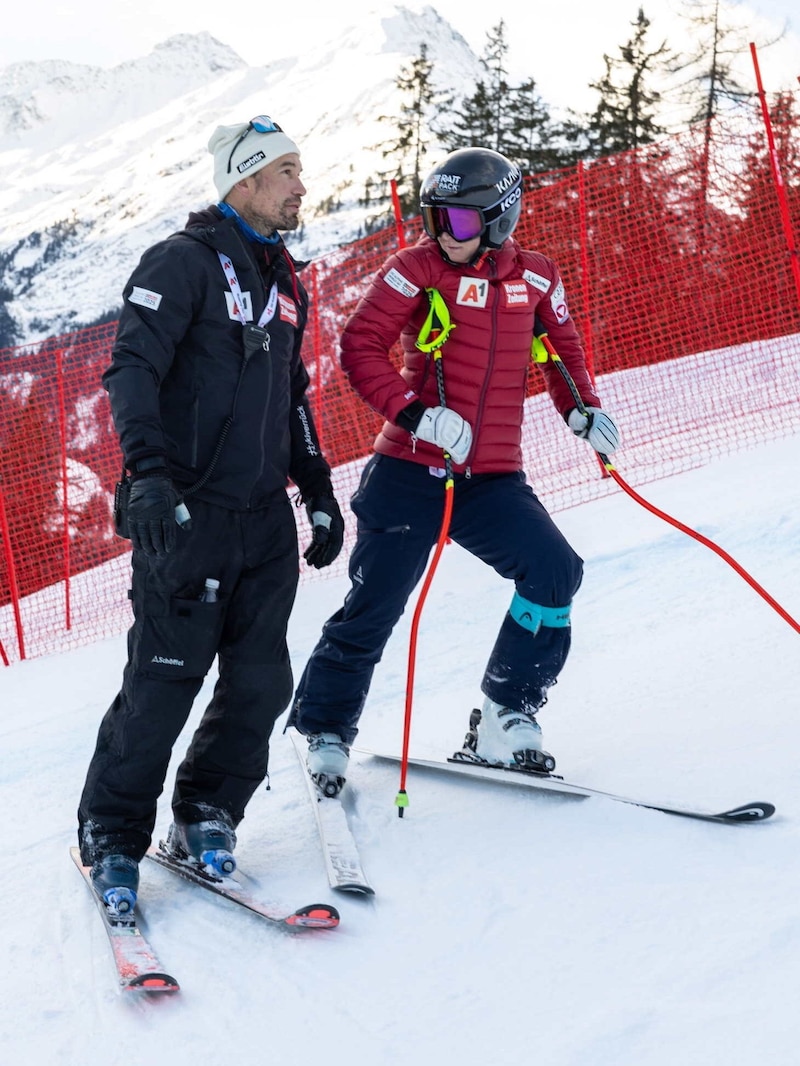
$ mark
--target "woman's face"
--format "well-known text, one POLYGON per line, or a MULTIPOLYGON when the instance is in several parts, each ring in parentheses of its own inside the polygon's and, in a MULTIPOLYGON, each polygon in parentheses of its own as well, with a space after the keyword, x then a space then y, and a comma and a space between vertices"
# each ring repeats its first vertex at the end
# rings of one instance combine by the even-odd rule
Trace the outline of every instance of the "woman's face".
POLYGON ((447 233, 442 233, 437 238, 440 247, 450 261, 457 264, 466 264, 473 258, 477 251, 480 243, 480 236, 469 240, 460 242, 447 233))

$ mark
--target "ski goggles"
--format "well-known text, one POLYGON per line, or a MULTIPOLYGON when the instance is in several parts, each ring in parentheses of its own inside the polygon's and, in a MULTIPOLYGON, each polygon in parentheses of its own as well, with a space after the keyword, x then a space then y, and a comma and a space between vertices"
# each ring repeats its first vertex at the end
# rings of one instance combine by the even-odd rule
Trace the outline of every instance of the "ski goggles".
POLYGON ((231 172, 233 155, 245 138, 253 131, 263 134, 278 132, 283 132, 282 128, 267 115, 260 115, 250 121, 244 131, 236 141, 231 150, 229 157, 227 169, 227 173, 231 172))
POLYGON ((464 207, 453 207, 426 205, 421 207, 422 222, 426 233, 431 237, 435 239, 443 233, 447 233, 459 242, 465 242, 480 236, 484 230, 484 220, 482 212, 478 208, 464 207))

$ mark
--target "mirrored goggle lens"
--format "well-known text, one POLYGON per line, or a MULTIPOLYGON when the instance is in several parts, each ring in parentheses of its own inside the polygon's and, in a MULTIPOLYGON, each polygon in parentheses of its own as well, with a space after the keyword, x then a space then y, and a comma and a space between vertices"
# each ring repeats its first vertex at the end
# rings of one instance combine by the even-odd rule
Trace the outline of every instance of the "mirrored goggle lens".
POLYGON ((260 133, 283 132, 281 126, 274 122, 268 115, 261 115, 251 120, 250 125, 256 132, 260 133))
POLYGON ((429 236, 436 238, 442 233, 448 233, 459 242, 473 239, 479 236, 483 231, 483 221, 480 211, 474 208, 444 207, 423 207, 422 211, 424 227, 429 236))

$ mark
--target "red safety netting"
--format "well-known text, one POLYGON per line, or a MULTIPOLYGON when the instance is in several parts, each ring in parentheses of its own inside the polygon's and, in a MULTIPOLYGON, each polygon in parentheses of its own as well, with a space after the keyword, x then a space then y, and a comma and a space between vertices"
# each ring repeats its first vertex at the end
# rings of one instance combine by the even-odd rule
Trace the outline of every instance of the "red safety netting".
MULTIPOLYGON (((603 404, 615 415, 624 444, 614 460, 628 482, 639 485, 705 463, 712 457, 798 431, 792 414, 800 398, 800 269, 794 242, 800 219, 800 140, 793 96, 777 97, 767 128, 759 116, 686 132, 630 153, 527 179, 522 218, 516 234, 522 244, 545 252, 559 264, 603 404), (771 154, 765 127, 775 139, 771 154)), ((128 599, 129 545, 111 532, 113 491, 122 463, 101 376, 113 345, 115 322, 0 353, 0 655, 5 663, 72 647, 121 632, 130 622, 128 599)), ((338 365, 338 335, 372 274, 400 243, 416 240, 420 220, 413 219, 400 234, 393 227, 322 257, 302 274, 311 294, 311 314, 303 351, 313 382, 311 397, 324 451, 333 466, 337 496, 346 505, 380 422, 352 392, 338 365)), ((532 368, 523 443, 528 479, 552 513, 617 490, 584 444, 574 439, 542 393, 540 373, 532 368)), ((303 570, 303 581, 344 573, 354 531, 350 513, 345 551, 328 571, 303 570)), ((301 542, 309 539, 301 509, 301 542)))

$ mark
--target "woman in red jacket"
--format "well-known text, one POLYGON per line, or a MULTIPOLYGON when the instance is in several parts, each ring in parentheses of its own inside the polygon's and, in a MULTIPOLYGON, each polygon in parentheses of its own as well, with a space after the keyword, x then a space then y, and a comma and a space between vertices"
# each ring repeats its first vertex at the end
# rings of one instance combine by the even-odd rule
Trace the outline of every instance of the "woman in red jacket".
POLYGON ((543 365, 548 392, 571 430, 606 455, 618 446, 618 431, 594 392, 556 264, 542 254, 523 249, 512 237, 521 210, 522 174, 512 162, 488 148, 468 148, 451 153, 426 179, 420 195, 425 234, 418 243, 391 256, 379 271, 345 327, 341 341, 341 364, 357 393, 386 419, 350 505, 358 519, 358 538, 348 565, 352 586, 341 609, 329 619, 303 673, 293 704, 292 724, 309 737, 308 769, 323 794, 334 795, 343 786, 349 754, 374 670, 392 630, 424 571, 441 526, 444 500, 444 454, 452 459, 455 487, 449 537, 516 584, 511 604, 502 623, 481 684, 485 698, 481 712, 472 716, 461 757, 488 764, 543 768, 542 735, 536 716, 565 663, 570 643, 570 605, 582 579, 582 564, 527 483, 522 467, 521 430, 533 335, 546 331, 578 388, 588 415, 577 410, 573 396, 552 363, 543 365), (442 403, 431 353, 436 337, 430 326, 438 327, 447 397, 442 403), (398 373, 388 354, 400 336, 405 363, 398 373))

